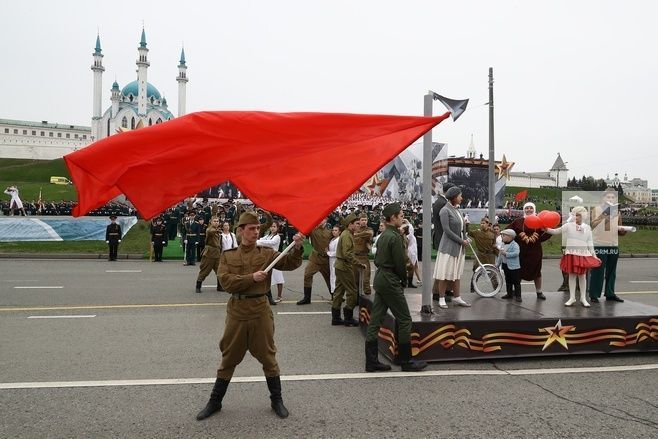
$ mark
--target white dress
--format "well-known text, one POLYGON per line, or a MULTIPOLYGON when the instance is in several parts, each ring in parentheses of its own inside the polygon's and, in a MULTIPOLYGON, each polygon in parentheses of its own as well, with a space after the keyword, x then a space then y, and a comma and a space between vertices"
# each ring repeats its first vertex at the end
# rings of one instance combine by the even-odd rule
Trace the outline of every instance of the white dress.
POLYGON ((336 237, 331 240, 328 246, 327 254, 329 257, 330 279, 331 293, 333 293, 335 289, 336 280, 335 269, 336 255, 337 245, 340 238, 336 237))
MULTIPOLYGON (((280 234, 272 235, 271 234, 257 240, 257 245, 266 246, 271 248, 278 252, 280 244, 280 234)), ((272 285, 284 284, 284 279, 282 271, 276 269, 272 269, 271 284, 272 285)))
POLYGON ((408 243, 407 250, 408 255, 410 262, 412 266, 418 263, 418 258, 417 240, 414 234, 413 235, 411 229, 410 232, 407 236, 408 243))
MULTIPOLYGON (((455 257, 451 256, 448 254, 439 252, 437 258, 433 275, 434 279, 451 281, 460 279, 464 271, 465 257, 464 246, 460 248, 459 256, 455 257)), ((461 221, 461 225, 460 229, 464 230, 464 218, 460 215, 458 215, 461 221)), ((445 234, 442 238, 449 239, 445 234)))

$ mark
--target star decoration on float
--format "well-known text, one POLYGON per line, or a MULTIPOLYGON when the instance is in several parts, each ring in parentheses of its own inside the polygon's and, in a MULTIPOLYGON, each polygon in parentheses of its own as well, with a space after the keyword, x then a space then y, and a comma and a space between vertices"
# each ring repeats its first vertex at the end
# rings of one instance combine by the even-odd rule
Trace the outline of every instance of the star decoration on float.
POLYGON ((540 328, 540 330, 549 334, 549 335, 541 351, 543 351, 555 342, 557 342, 563 346, 568 351, 568 346, 566 338, 566 333, 574 330, 575 326, 571 325, 567 325, 563 326, 560 318, 554 327, 550 327, 540 328))
POLYGON ((509 173, 514 165, 514 162, 508 162, 505 155, 503 155, 502 160, 501 162, 496 162, 496 170, 495 172, 498 176, 498 178, 507 177, 505 178, 509 179, 509 173))

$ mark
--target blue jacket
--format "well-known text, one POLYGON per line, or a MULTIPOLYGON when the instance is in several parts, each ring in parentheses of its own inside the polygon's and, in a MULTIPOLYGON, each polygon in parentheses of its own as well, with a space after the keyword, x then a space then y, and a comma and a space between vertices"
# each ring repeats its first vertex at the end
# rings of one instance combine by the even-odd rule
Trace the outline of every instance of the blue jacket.
POLYGON ((519 257, 520 253, 520 249, 519 244, 512 240, 509 244, 504 244, 504 248, 507 252, 507 255, 499 254, 496 261, 496 266, 500 267, 504 262, 510 270, 520 269, 520 261, 519 257))

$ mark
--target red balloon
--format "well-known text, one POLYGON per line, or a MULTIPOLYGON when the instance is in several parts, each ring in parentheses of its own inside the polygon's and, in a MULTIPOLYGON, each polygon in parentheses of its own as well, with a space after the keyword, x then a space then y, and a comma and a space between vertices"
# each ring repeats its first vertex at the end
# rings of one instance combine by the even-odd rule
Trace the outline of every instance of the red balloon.
POLYGON ((533 214, 533 215, 526 216, 524 220, 524 225, 529 228, 532 229, 539 229, 543 227, 544 227, 541 220, 538 216, 533 214))
POLYGON ((554 228, 559 225, 561 221, 561 215, 557 212, 544 210, 539 213, 538 217, 541 221, 543 227, 548 228, 554 228))

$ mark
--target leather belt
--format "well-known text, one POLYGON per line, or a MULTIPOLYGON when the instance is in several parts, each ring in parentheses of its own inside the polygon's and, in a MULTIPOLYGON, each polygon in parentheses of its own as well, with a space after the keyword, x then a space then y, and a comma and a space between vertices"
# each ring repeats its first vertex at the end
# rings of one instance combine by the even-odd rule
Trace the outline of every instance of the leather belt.
POLYGON ((234 298, 237 300, 251 299, 258 298, 266 296, 266 294, 253 295, 238 293, 233 293, 232 296, 234 298))

